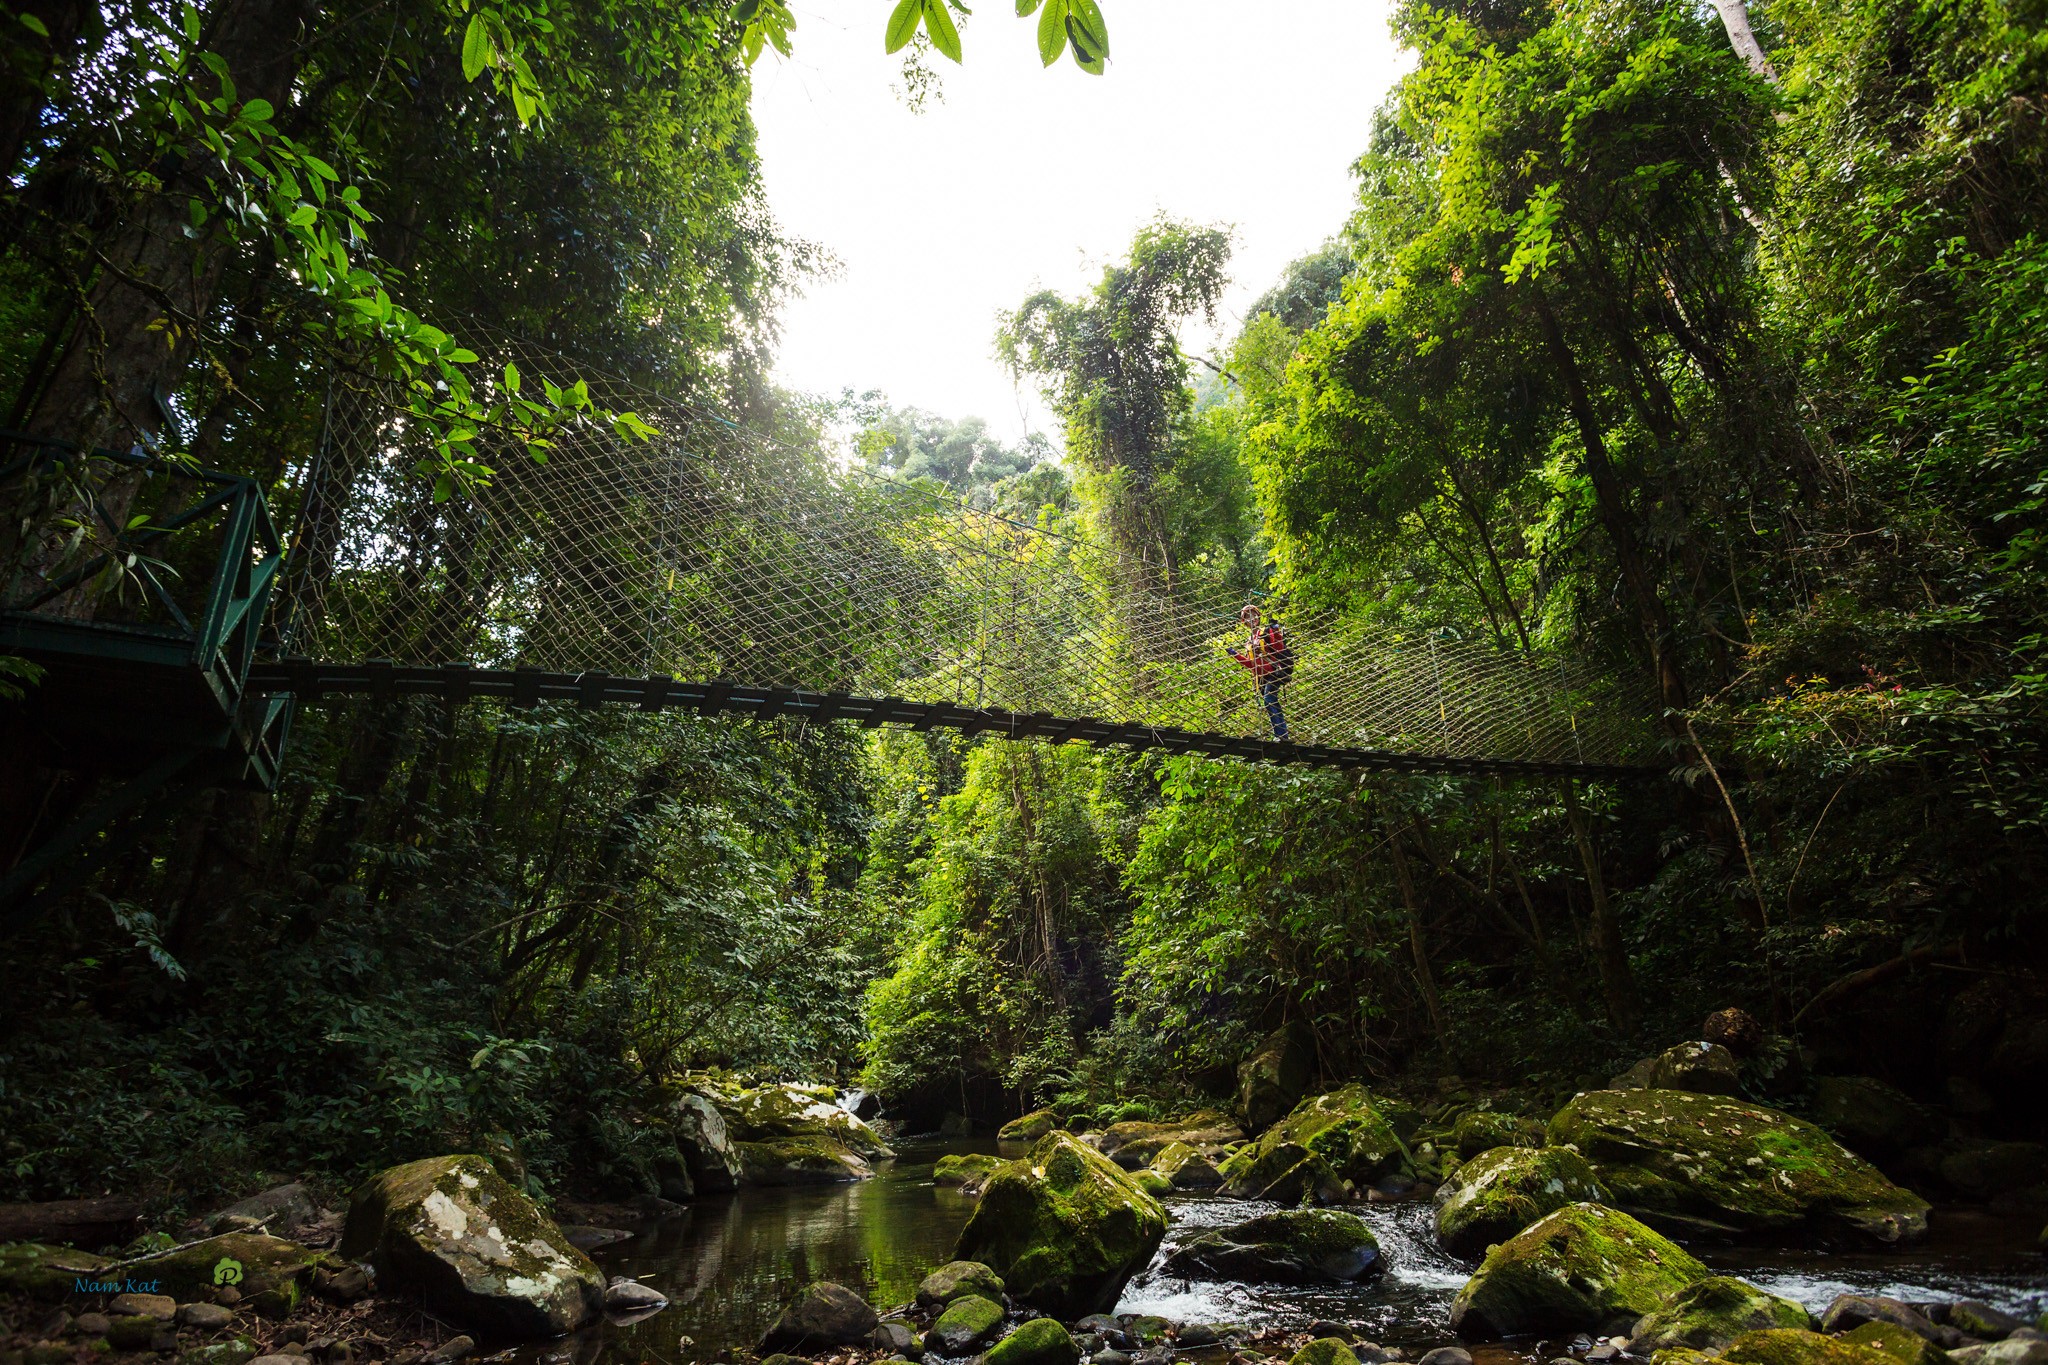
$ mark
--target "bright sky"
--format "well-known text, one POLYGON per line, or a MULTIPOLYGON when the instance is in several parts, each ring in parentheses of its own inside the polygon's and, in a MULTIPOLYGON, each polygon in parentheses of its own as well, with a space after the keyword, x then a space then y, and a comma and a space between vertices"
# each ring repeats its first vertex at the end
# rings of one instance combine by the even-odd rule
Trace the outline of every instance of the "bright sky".
MULTIPOLYGON (((995 317, 1042 286, 1079 294, 1156 212, 1235 229, 1234 280, 1218 328, 1228 333, 1289 261, 1311 251, 1343 225, 1352 199, 1349 165, 1365 147, 1372 114, 1402 66, 1378 0, 1103 0, 1113 54, 1103 77, 1081 73, 1068 57, 1046 70, 1035 52, 1035 20, 1017 20, 1009 0, 980 0, 964 29, 965 65, 932 55, 945 95, 915 115, 896 96, 901 62, 881 50, 889 0, 796 0, 795 57, 762 55, 754 99, 769 199, 786 232, 824 245, 843 265, 838 278, 816 282, 785 310, 777 378, 788 387, 822 392, 879 388, 894 402, 954 417, 982 415, 1003 438, 1059 430, 1029 387, 1022 396, 993 356, 995 317)), ((1215 336, 1198 327, 1182 338, 1188 350, 1205 351, 1215 336)))

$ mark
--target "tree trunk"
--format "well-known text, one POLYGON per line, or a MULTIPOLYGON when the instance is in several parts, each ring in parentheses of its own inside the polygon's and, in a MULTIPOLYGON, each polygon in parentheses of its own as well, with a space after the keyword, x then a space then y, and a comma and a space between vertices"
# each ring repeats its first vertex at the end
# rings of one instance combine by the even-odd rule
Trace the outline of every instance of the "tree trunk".
POLYGON ((1639 1022, 1638 1000, 1627 955, 1608 895, 1592 833, 1584 817, 1574 782, 1568 778, 1564 785, 1566 811, 1587 878, 1591 912, 1590 929, 1595 958, 1609 1019, 1620 1033, 1633 1034, 1639 1022))
MULTIPOLYGON (((157 445, 162 433, 159 403, 178 388, 212 304, 224 260, 224 243, 218 231, 188 237, 186 202, 192 196, 208 201, 209 154, 196 141, 172 156, 162 192, 141 199, 100 252, 99 268, 79 320, 27 425, 31 434, 116 450, 157 445)), ((316 7, 311 0, 229 0, 213 13, 203 45, 226 61, 241 100, 263 99, 282 109, 308 49, 304 30, 316 7)), ((64 482, 45 482, 36 501, 19 511, 36 524, 28 544, 6 547, 30 587, 58 574, 68 556, 52 521, 67 502, 103 536, 124 524, 144 476, 125 466, 112 474, 86 470, 97 515, 64 482)), ((80 619, 92 619, 98 595, 88 587, 66 592, 56 609, 80 619)))
POLYGON ((1439 999, 1426 945, 1425 931, 1408 862, 1397 830, 1389 843, 1408 928, 1418 987, 1422 995, 1434 1034, 1440 1041, 1445 1033, 1439 999))
POLYGON ((8 21, 11 32, 6 41, 15 47, 15 62, 0 61, 0 174, 11 178, 18 168, 50 102, 50 91, 76 62, 81 38, 95 7, 83 0, 18 0, 8 21), (37 18, 48 31, 48 39, 40 38, 19 23, 19 16, 37 18))
POLYGON ((1762 48, 1751 27, 1745 0, 1712 0, 1721 19, 1732 47, 1754 73, 1775 85, 1778 81, 1778 75, 1762 48))
MULTIPOLYGON (((1684 712, 1691 706, 1675 631, 1638 537, 1635 517, 1609 455, 1587 385, 1541 288, 1532 290, 1538 314, 1584 447, 1584 464, 1595 493, 1596 513, 1608 536, 1625 583, 1636 604, 1640 623, 1650 645, 1659 695, 1667 712, 1684 712)), ((1683 740, 1683 726, 1666 715, 1666 728, 1683 740)))

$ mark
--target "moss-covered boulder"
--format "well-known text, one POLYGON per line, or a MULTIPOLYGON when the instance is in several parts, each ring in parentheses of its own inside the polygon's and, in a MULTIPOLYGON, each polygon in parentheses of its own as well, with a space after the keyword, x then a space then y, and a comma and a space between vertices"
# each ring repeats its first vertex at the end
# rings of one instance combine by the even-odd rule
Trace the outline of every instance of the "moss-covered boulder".
POLYGON ((1149 1167, 1130 1172, 1130 1179, 1136 1187, 1155 1198, 1160 1198, 1173 1193, 1173 1187, 1169 1179, 1161 1173, 1149 1167))
POLYGON ((1895 1324, 1872 1320, 1843 1335, 1842 1340, 1851 1344, 1880 1352, 1891 1358, 1895 1365, 1951 1365, 1950 1356, 1923 1336, 1895 1324))
POLYGON ((870 1178, 874 1170, 863 1157, 827 1134, 816 1132, 809 1134, 766 1138, 759 1141, 741 1141, 733 1144, 746 1182, 757 1186, 784 1186, 847 1183, 870 1178))
POLYGON ((1237 1197, 1267 1199, 1295 1205, 1307 1198, 1336 1203, 1354 1196, 1356 1192, 1399 1165, 1404 1151, 1392 1124, 1365 1087, 1353 1085, 1302 1102, 1286 1117, 1268 1128, 1256 1141, 1236 1151, 1220 1167, 1225 1192, 1237 1197))
POLYGON ((1439 1243, 1454 1254, 1471 1259, 1482 1258, 1489 1246, 1510 1238, 1550 1212, 1574 1203, 1605 1203, 1608 1197, 1589 1164, 1576 1152, 1563 1148, 1495 1147, 1458 1166, 1439 1188, 1434 1200, 1434 1222, 1439 1243))
POLYGON ((1201 1111, 1186 1117, 1166 1122, 1128 1121, 1113 1124, 1102 1135, 1100 1149, 1128 1171, 1154 1164, 1162 1153, 1176 1144, 1187 1146, 1200 1153, 1220 1155, 1226 1147, 1241 1141, 1244 1135, 1235 1120, 1214 1111, 1201 1111))
POLYGON ((1544 1140, 1543 1125, 1534 1120, 1488 1110, 1475 1110, 1459 1115, 1453 1126, 1449 1144, 1461 1158, 1470 1159, 1492 1149, 1504 1147, 1541 1147, 1544 1140))
POLYGON ((1711 1275, 1692 1284, 1638 1322, 1631 1350, 1637 1353, 1686 1348, 1719 1352, 1745 1333, 1776 1328, 1807 1329, 1812 1321, 1802 1304, 1770 1294, 1737 1278, 1711 1275))
POLYGON ((209 1295, 217 1284, 232 1283, 247 1304, 268 1316, 281 1316, 297 1308, 311 1284, 315 1270, 331 1258, 291 1241, 256 1233, 228 1233, 126 1264, 121 1273, 126 1280, 158 1282, 158 1291, 182 1302, 209 1295))
POLYGON ((1237 1069, 1236 1115, 1247 1135, 1258 1135, 1293 1109, 1305 1094, 1310 1084, 1313 1054, 1306 1039, 1294 1028, 1283 1028, 1268 1036, 1237 1069))
POLYGON ((71 1248, 31 1242, 0 1244, 0 1291, 43 1300, 61 1299, 74 1291, 75 1282, 81 1279, 97 1280, 100 1272, 112 1263, 108 1258, 71 1248))
POLYGON ((928 1310, 941 1308, 958 1298, 975 1295, 1000 1302, 1005 1292, 1005 1283, 992 1268, 980 1262, 957 1260, 935 1269, 920 1283, 916 1296, 917 1305, 928 1310))
POLYGON ((933 1174, 934 1183, 943 1187, 959 1187, 976 1192, 990 1174, 1004 1164, 1001 1157, 980 1153, 942 1155, 935 1164, 933 1174))
POLYGON ((1002 1125, 997 1135, 1000 1142, 1025 1144, 1034 1143, 1061 1126, 1060 1118, 1054 1111, 1047 1109, 1025 1114, 1002 1125))
POLYGON ((1814 1125, 1774 1110, 1721 1097, 1670 1090, 1596 1091, 1578 1096, 1549 1121, 1550 1143, 1570 1146, 1586 1157, 1619 1206, 1646 1218, 1683 1228, 1790 1234, 1846 1235, 1890 1245, 1911 1241, 1925 1234, 1928 1202, 1899 1187, 1814 1125))
POLYGON ((1584 1202, 1559 1209, 1516 1236, 1494 1247, 1454 1301, 1450 1326, 1466 1336, 1505 1336, 1537 1332, 1595 1330, 1620 1326, 1654 1310, 1708 1273, 1705 1267, 1673 1243, 1627 1214, 1584 1202))
POLYGON ((1202 1233, 1175 1250, 1165 1262, 1166 1273, 1187 1278, 1295 1284, 1352 1283, 1377 1274, 1385 1268, 1378 1243, 1369 1226, 1356 1215, 1334 1210, 1296 1210, 1261 1215, 1226 1227, 1202 1233))
POLYGON ((1732 1365, 1895 1365, 1891 1358, 1878 1351, 1837 1338, 1806 1330, 1768 1329, 1746 1334, 1736 1339, 1723 1354, 1722 1360, 1732 1365))
POLYGON ((600 1314, 606 1281, 599 1271, 526 1196, 503 1179, 487 1159, 473 1154, 424 1159, 392 1168, 364 1182, 353 1195, 340 1252, 347 1259, 370 1259, 384 1284, 417 1295, 430 1310, 455 1323, 498 1337, 529 1338, 564 1334, 600 1314))
POLYGON ((1303 1346, 1290 1358, 1289 1365, 1359 1365, 1358 1358, 1350 1344, 1335 1336, 1315 1339, 1303 1346))
POLYGON ((1729 1095, 1740 1093, 1741 1060, 1729 1049, 1716 1043, 1699 1040, 1675 1045, 1651 1060, 1644 1074, 1647 1088, 1678 1090, 1704 1094, 1729 1095))
POLYGON ((828 1087, 786 1083, 747 1087, 721 1072, 698 1072, 685 1078, 687 1089, 706 1098, 719 1110, 735 1143, 769 1144, 794 1139, 810 1139, 813 1151, 835 1149, 853 1154, 869 1165, 894 1158, 894 1152, 873 1128, 837 1103, 837 1093, 828 1087))
POLYGON ((1167 1180, 1172 1188, 1184 1190, 1211 1190, 1222 1185, 1222 1178, 1215 1165, 1189 1144, 1176 1141, 1162 1150, 1152 1162, 1151 1169, 1167 1180))
POLYGON ((999 1341, 981 1357, 982 1365, 1077 1365, 1081 1353, 1073 1338, 1060 1323, 1050 1318, 1039 1318, 1024 1323, 999 1341))
POLYGON ((955 1299, 946 1306, 925 1336, 923 1344, 927 1352, 949 1357, 962 1356, 994 1340, 1001 1330, 1005 1311, 999 1302, 976 1294, 966 1294, 955 1299))
POLYGON ((1057 1131, 1040 1140, 1028 1156, 1003 1166, 989 1178, 977 1208, 958 1238, 955 1259, 984 1262, 1002 1276, 1011 1295, 1042 1310, 1069 1320, 1090 1313, 1111 1311, 1127 1280, 1147 1263, 1163 1237, 1167 1222, 1164 1209, 1122 1170, 1070 1134, 1057 1131))

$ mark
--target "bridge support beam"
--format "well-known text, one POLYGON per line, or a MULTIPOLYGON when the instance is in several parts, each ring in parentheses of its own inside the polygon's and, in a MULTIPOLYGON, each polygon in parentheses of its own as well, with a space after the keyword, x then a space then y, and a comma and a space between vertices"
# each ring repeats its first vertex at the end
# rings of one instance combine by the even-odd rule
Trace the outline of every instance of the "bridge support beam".
POLYGON ((915 730, 950 728, 967 733, 1184 753, 1334 769, 1465 776, 1557 776, 1640 777, 1657 774, 1657 769, 1444 756, 1266 740, 1125 723, 932 702, 756 685, 722 679, 694 683, 661 677, 555 672, 526 668, 499 670, 453 665, 412 667, 379 660, 350 665, 296 658, 257 664, 248 675, 251 692, 293 695, 301 701, 357 693, 429 695, 454 703, 488 697, 526 708, 545 700, 567 701, 585 707, 616 703, 647 711, 670 708, 759 719, 786 717, 814 722, 848 720, 869 728, 895 724, 915 730))

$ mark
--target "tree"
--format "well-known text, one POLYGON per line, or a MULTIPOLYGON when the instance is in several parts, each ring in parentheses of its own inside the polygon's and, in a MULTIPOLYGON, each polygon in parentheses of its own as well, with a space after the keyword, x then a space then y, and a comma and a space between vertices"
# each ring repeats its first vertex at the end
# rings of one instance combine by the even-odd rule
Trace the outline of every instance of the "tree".
POLYGON ((1169 516, 1158 487, 1173 467, 1176 439, 1192 403, 1187 366, 1175 330, 1195 314, 1211 318, 1225 283, 1230 240, 1222 229, 1196 227, 1161 218, 1138 231, 1126 260, 1110 266, 1089 295, 1070 301, 1049 290, 1034 295, 998 322, 997 350, 1014 375, 1039 377, 1047 400, 1067 422, 1067 453, 1102 482, 1105 519, 1116 546, 1139 566, 1141 592, 1170 593, 1179 575, 1179 551, 1169 531, 1169 516))

